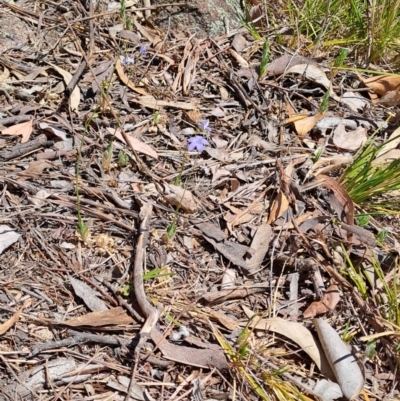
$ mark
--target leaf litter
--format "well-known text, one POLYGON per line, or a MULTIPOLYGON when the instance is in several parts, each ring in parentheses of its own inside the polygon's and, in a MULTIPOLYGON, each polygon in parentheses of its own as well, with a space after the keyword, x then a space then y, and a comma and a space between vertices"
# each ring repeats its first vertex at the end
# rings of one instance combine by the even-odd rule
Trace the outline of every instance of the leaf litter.
POLYGON ((258 77, 261 50, 247 32, 202 39, 179 32, 166 33, 137 17, 131 30, 116 29, 114 15, 76 9, 66 16, 50 2, 43 18, 33 8, 1 3, 0 8, 22 19, 27 15, 38 22, 38 31, 49 31, 48 42, 40 41, 35 52, 11 49, 0 60, 0 100, 4 109, 0 112, 0 177, 2 212, 0 290, 2 318, 1 327, 0 369, 7 382, 1 391, 11 398, 33 399, 45 390, 50 398, 128 399, 190 399, 192 392, 206 398, 227 399, 240 390, 242 399, 281 399, 278 392, 285 391, 294 399, 302 392, 312 399, 336 399, 341 391, 347 399, 379 399, 398 396, 399 323, 391 314, 398 304, 398 263, 398 217, 375 216, 362 225, 363 207, 355 204, 337 178, 370 136, 381 146, 375 163, 382 165, 398 160, 398 118, 387 118, 384 107, 398 106, 398 77, 356 75, 343 71, 333 74, 328 62, 317 61, 305 55, 275 54, 264 76, 258 77), (145 300, 134 289, 134 273, 139 261, 144 271, 142 287, 145 300), (332 100, 324 114, 318 109, 326 91, 332 100), (185 327, 188 335, 173 341, 171 335, 185 327), (39 333, 45 329, 53 335, 42 339, 39 333), (367 85, 367 96, 354 90, 367 85), (91 25, 91 18, 111 22, 91 25), (145 210, 150 204, 154 212, 146 216, 145 210), (357 350, 351 353, 343 339, 357 350), (77 224, 84 222, 85 235, 77 224))

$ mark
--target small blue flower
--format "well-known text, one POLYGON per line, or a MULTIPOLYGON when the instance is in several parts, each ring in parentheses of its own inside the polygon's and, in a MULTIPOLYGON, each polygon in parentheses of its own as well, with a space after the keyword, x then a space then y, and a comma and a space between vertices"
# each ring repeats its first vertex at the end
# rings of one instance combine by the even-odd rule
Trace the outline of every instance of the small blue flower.
POLYGON ((131 57, 124 57, 121 59, 121 63, 122 65, 129 64, 134 64, 135 60, 133 56, 131 57))
POLYGON ((203 120, 199 125, 200 130, 203 132, 209 133, 211 132, 211 128, 209 126, 209 120, 207 119, 205 120, 203 120))
POLYGON ((190 151, 196 150, 201 153, 204 149, 204 145, 205 146, 209 145, 209 143, 206 139, 199 135, 197 135, 193 137, 188 139, 189 144, 188 149, 190 151))
POLYGON ((140 55, 145 55, 147 52, 147 50, 145 46, 141 46, 139 51, 140 55))

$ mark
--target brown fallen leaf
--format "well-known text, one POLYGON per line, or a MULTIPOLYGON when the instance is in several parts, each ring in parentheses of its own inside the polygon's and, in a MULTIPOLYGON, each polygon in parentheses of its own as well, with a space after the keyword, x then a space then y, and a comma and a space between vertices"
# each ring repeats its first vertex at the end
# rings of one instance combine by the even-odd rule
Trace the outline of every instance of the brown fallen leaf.
MULTIPOLYGON (((127 136, 129 140, 129 146, 136 151, 140 153, 145 154, 157 160, 158 160, 158 155, 156 150, 151 146, 128 134, 127 135, 127 136)), ((115 131, 116 130, 108 126, 107 130, 108 130, 110 134, 114 135, 115 132, 115 137, 121 141, 122 142, 126 144, 126 142, 124 138, 119 130, 115 131)))
POLYGON ((160 333, 157 328, 152 328, 150 336, 163 355, 167 359, 187 365, 209 369, 210 367, 224 370, 229 368, 224 352, 222 348, 216 349, 199 348, 189 347, 173 344, 166 340, 161 332, 160 333))
POLYGON ((198 207, 194 197, 190 191, 186 189, 179 186, 164 184, 164 191, 163 196, 166 201, 173 206, 180 207, 181 210, 188 213, 195 213, 198 211, 198 207))
POLYGON ((365 85, 373 90, 378 96, 383 96, 389 92, 400 88, 400 76, 391 75, 387 75, 375 76, 365 79, 360 75, 359 76, 365 85))
POLYGON ((53 167, 53 165, 45 160, 38 160, 32 162, 25 171, 21 172, 19 175, 26 177, 36 177, 44 171, 45 169, 53 167))
POLYGON ((378 158, 391 150, 397 149, 397 148, 400 143, 400 127, 398 127, 389 137, 385 142, 377 153, 375 161, 378 158))
POLYGON ((131 101, 153 110, 158 110, 163 107, 168 107, 180 109, 185 110, 194 110, 198 108, 198 106, 192 103, 159 100, 149 94, 148 96, 143 96, 139 98, 132 98, 131 101))
POLYGON ((31 302, 31 300, 29 299, 27 300, 26 300, 22 307, 9 319, 0 325, 0 335, 2 335, 6 333, 18 320, 24 308, 28 306, 31 302))
POLYGON ((143 89, 135 86, 134 84, 125 73, 121 64, 121 60, 117 59, 115 67, 117 73, 122 82, 128 87, 134 91, 142 95, 147 95, 148 93, 143 89))
POLYGON ((282 190, 279 189, 277 194, 271 205, 269 217, 267 223, 270 224, 277 220, 288 208, 289 206, 289 202, 285 195, 283 194, 282 190))
POLYGON ((272 235, 272 230, 270 225, 264 223, 259 226, 253 238, 251 245, 251 249, 254 249, 254 253, 247 261, 248 266, 249 270, 249 273, 257 271, 260 267, 268 251, 272 235))
POLYGON ((293 123, 298 134, 300 139, 301 139, 305 138, 308 133, 312 130, 319 120, 323 117, 323 113, 316 113, 315 115, 300 119, 293 123))
POLYGON ((392 90, 394 91, 389 91, 379 99, 378 104, 387 107, 392 107, 396 106, 400 104, 400 91, 398 90, 392 90))
POLYGON ((2 135, 7 135, 16 136, 21 135, 22 137, 21 143, 24 143, 28 141, 33 130, 33 120, 29 120, 29 121, 22 123, 14 125, 3 130, 1 132, 2 135))
POLYGON ((214 292, 210 292, 203 295, 201 299, 209 303, 221 303, 231 299, 238 299, 247 297, 247 296, 266 291, 268 289, 261 287, 256 287, 254 288, 231 288, 214 292))
POLYGON ((311 318, 316 316, 327 312, 333 310, 339 301, 340 297, 339 289, 337 285, 332 285, 328 287, 328 288, 322 299, 320 301, 312 302, 306 310, 304 311, 303 316, 306 318, 311 318))
POLYGON ((335 377, 321 345, 314 337, 310 331, 300 323, 286 320, 282 318, 275 317, 266 319, 254 317, 255 314, 248 308, 243 305, 241 305, 247 317, 252 320, 245 325, 261 330, 270 331, 279 334, 288 338, 301 347, 302 350, 307 353, 314 362, 322 374, 331 379, 335 377))
POLYGON ((359 127, 355 130, 350 131, 346 131, 344 124, 339 124, 335 129, 333 135, 333 142, 336 147, 340 149, 346 149, 344 150, 354 151, 360 148, 368 139, 367 132, 366 128, 362 127, 359 127))
POLYGON ((335 196, 343 208, 346 215, 346 223, 350 225, 354 225, 354 212, 355 214, 354 204, 348 193, 346 191, 337 181, 330 177, 322 174, 319 174, 316 179, 322 183, 325 187, 333 191, 335 196))
POLYGON ((127 325, 135 323, 135 322, 126 312, 122 307, 117 307, 107 310, 103 311, 99 311, 93 312, 62 322, 62 324, 74 327, 81 326, 86 326, 95 327, 111 325, 127 325))
MULTIPOLYGON (((80 103, 80 91, 78 86, 76 86, 72 92, 69 99, 69 104, 71 108, 72 111, 78 110, 78 107, 80 103)), ((72 79, 72 75, 67 71, 51 63, 47 63, 50 65, 62 76, 66 86, 67 85, 68 85, 72 79)))

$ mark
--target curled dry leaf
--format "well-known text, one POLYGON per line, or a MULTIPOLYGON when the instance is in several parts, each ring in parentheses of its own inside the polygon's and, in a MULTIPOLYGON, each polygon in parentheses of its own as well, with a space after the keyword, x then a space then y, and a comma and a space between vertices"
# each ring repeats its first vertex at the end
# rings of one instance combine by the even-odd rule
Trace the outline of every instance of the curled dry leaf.
POLYGON ((6 333, 18 320, 20 315, 25 307, 27 307, 31 302, 31 300, 29 299, 27 300, 26 300, 22 307, 9 319, 5 322, 0 325, 0 335, 2 335, 6 333))
MULTIPOLYGON (((151 146, 128 134, 127 135, 129 141, 128 145, 134 150, 138 152, 149 156, 157 160, 158 159, 158 155, 156 150, 151 146)), ((115 129, 108 127, 110 128, 107 128, 110 134, 114 135, 115 132, 115 137, 121 141, 122 142, 126 144, 126 142, 124 138, 119 130, 115 131, 115 129)))
POLYGON ((205 368, 215 367, 219 369, 228 369, 228 364, 223 350, 219 346, 219 349, 209 349, 205 348, 203 349, 172 344, 165 339, 162 333, 155 328, 151 329, 151 338, 161 351, 165 358, 187 365, 205 368))
POLYGON ((135 86, 134 84, 125 73, 121 64, 121 60, 117 59, 115 67, 118 75, 122 82, 128 87, 134 91, 142 95, 147 95, 147 92, 143 89, 135 86))
POLYGON ((180 207, 184 212, 193 213, 197 212, 198 208, 194 197, 190 191, 186 189, 179 186, 164 184, 164 192, 163 196, 166 201, 173 206, 180 207))
POLYGON ((364 376, 354 356, 335 330, 326 322, 322 319, 314 318, 314 324, 316 329, 325 354, 343 394, 345 398, 351 400, 357 397, 361 391, 364 385, 364 376))
MULTIPOLYGON (((80 91, 78 86, 76 86, 72 92, 69 99, 69 104, 71 108, 72 111, 77 111, 80 103, 80 91)), ((47 63, 50 65, 62 76, 66 85, 68 85, 72 79, 72 75, 67 71, 51 63, 47 63)))
MULTIPOLYGON (((277 333, 288 338, 301 347, 304 352, 306 352, 315 363, 320 371, 327 377, 331 379, 335 377, 327 359, 321 346, 315 339, 311 332, 300 323, 288 321, 282 318, 274 317, 275 318, 261 319, 254 318, 249 322, 249 326, 258 329, 277 333)), ((254 314, 250 309, 242 305, 244 311, 248 318, 252 318, 254 314)))
POLYGON ((400 86, 400 77, 393 75, 388 75, 374 76, 367 79, 363 79, 360 74, 359 76, 365 85, 373 90, 378 96, 383 96, 390 91, 397 90, 400 86))
POLYGON ((333 310, 339 301, 340 297, 339 289, 337 285, 332 285, 328 287, 328 288, 322 299, 319 301, 314 302, 304 311, 303 316, 306 318, 310 318, 327 312, 333 310))
POLYGON ((20 234, 16 233, 10 226, 4 225, 0 225, 0 255, 2 254, 4 250, 13 244, 20 238, 20 234))
POLYGON ((93 312, 62 322, 64 323, 62 324, 74 327, 83 326, 87 326, 96 327, 112 325, 126 325, 136 323, 126 312, 122 307, 116 307, 108 310, 105 310, 93 312))
POLYGON ((270 224, 277 220, 288 208, 289 206, 289 202, 287 198, 280 189, 279 189, 277 194, 271 205, 270 213, 269 215, 268 222, 266 223, 270 224))
POLYGON ((302 139, 312 130, 319 120, 323 117, 323 113, 318 113, 313 116, 305 117, 307 118, 300 119, 293 123, 298 134, 300 139, 302 139))
POLYGON ((394 161, 400 159, 400 149, 392 149, 380 156, 375 159, 371 164, 373 166, 380 166, 389 164, 394 161))
POLYGON ((294 66, 290 68, 286 71, 287 74, 292 73, 299 74, 312 81, 319 84, 326 88, 329 92, 331 97, 336 100, 340 102, 340 97, 336 96, 333 91, 331 81, 327 77, 323 70, 319 66, 308 63, 303 64, 299 64, 294 66))
POLYGON ((365 127, 359 127, 355 130, 347 132, 344 124, 339 124, 334 131, 333 136, 333 142, 335 146, 341 149, 349 150, 350 151, 354 151, 358 149, 367 141, 368 138, 365 127))
POLYGON ((1 132, 2 135, 21 136, 23 136, 22 137, 21 143, 24 143, 28 141, 33 130, 33 120, 29 120, 29 121, 22 123, 14 125, 3 130, 1 132))
POLYGON ((92 311, 106 311, 108 308, 104 302, 98 297, 99 294, 88 285, 80 280, 70 277, 70 281, 76 295, 82 299, 88 308, 92 311))
POLYGON ((378 152, 376 156, 376 158, 378 158, 391 150, 396 149, 400 143, 400 127, 398 127, 389 137, 378 152))

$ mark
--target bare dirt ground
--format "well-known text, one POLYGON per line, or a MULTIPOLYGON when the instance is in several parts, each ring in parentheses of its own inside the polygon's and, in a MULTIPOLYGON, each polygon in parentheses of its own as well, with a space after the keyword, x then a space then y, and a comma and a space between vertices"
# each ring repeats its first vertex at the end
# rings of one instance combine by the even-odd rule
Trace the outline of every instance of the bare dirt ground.
MULTIPOLYGON (((364 400, 399 400, 398 216, 375 217, 360 225, 363 210, 354 204, 339 179, 364 141, 387 118, 385 108, 373 104, 359 75, 332 69, 328 54, 312 61, 306 47, 297 50, 301 57, 290 52, 291 35, 271 49, 273 62, 264 76, 259 76, 262 45, 241 28, 219 36, 194 35, 190 28, 168 25, 160 29, 153 21, 169 13, 164 4, 150 10, 127 7, 125 16, 109 2, 86 8, 78 2, 67 5, 50 2, 0 3, 0 400, 310 400, 350 398, 364 400), (323 114, 319 109, 327 90, 331 94, 323 114), (317 149, 324 149, 317 161, 317 149)), ((378 141, 388 137, 399 127, 395 119, 379 131, 378 141)))

